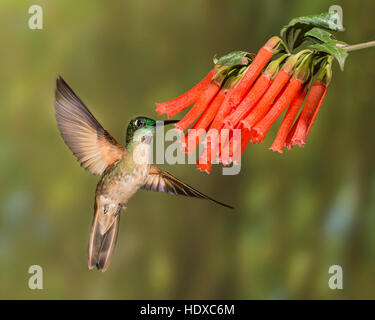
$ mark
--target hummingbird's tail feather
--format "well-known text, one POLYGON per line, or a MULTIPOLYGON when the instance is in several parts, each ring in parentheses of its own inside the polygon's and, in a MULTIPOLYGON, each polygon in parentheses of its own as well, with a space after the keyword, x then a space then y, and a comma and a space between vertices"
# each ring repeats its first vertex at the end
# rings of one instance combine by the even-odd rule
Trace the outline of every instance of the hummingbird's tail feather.
POLYGON ((110 264, 113 251, 116 244, 119 226, 121 205, 111 204, 104 204, 98 198, 95 204, 95 211, 90 236, 88 248, 88 268, 91 269, 95 267, 102 272, 106 271, 110 264))
POLYGON ((107 270, 111 261, 113 251, 116 244, 119 227, 119 225, 120 215, 117 215, 113 224, 103 236, 102 238, 101 245, 100 249, 98 253, 97 263, 96 265, 98 270, 103 272, 107 270))

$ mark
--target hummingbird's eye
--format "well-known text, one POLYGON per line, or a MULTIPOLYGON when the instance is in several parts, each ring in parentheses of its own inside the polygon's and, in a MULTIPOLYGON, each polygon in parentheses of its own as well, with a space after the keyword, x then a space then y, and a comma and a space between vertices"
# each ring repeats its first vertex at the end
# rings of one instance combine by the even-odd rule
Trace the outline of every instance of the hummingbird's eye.
POLYGON ((135 126, 138 128, 140 128, 144 126, 145 124, 145 122, 141 119, 137 119, 135 122, 135 126))

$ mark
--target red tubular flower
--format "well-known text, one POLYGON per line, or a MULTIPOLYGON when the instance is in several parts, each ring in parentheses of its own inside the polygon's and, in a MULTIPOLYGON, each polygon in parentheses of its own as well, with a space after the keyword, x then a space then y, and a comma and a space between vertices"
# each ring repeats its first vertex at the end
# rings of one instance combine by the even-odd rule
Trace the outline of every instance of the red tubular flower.
POLYGON ((180 143, 182 152, 187 153, 189 152, 188 147, 191 144, 193 144, 197 137, 196 136, 196 127, 198 123, 198 121, 191 127, 193 128, 189 129, 187 133, 181 138, 180 143), (194 135, 193 133, 194 131, 194 135))
MULTIPOLYGON (((264 95, 271 86, 273 80, 278 73, 280 66, 283 62, 288 56, 287 53, 275 61, 271 62, 263 74, 258 79, 253 87, 245 98, 238 107, 235 108, 232 114, 228 115, 224 121, 223 129, 232 129, 243 117, 253 109, 256 104, 264 95)), ((224 143, 223 148, 229 141, 229 137, 226 135, 223 139, 224 143)), ((228 134, 225 131, 223 135, 228 134)), ((236 90, 234 88, 233 92, 236 90)))
POLYGON ((210 129, 207 134, 204 143, 204 150, 200 156, 198 160, 198 167, 201 171, 205 171, 209 174, 212 166, 212 161, 214 161, 220 149, 220 136, 217 130, 215 129, 210 129))
POLYGON ((190 157, 193 153, 203 136, 209 128, 210 124, 214 118, 224 99, 226 94, 224 90, 220 90, 219 92, 201 116, 193 126, 194 127, 191 128, 195 130, 189 130, 181 142, 183 149, 183 151, 187 152, 190 157))
POLYGON ((157 106, 156 111, 160 114, 167 113, 168 117, 172 117, 181 111, 185 109, 197 101, 200 96, 211 81, 217 72, 216 67, 208 73, 206 77, 191 89, 185 93, 174 99, 170 101, 161 103, 156 103, 157 106))
POLYGON ((250 131, 253 126, 261 119, 263 118, 270 108, 272 103, 279 94, 283 89, 286 84, 289 80, 294 67, 297 61, 297 55, 290 57, 280 71, 278 72, 276 77, 269 88, 254 108, 244 120, 240 120, 243 127, 250 131))
POLYGON ((320 100, 319 104, 315 111, 313 116, 310 122, 307 130, 306 137, 306 139, 312 127, 313 123, 314 123, 318 113, 319 113, 320 109, 321 106, 323 101, 324 101, 325 97, 326 94, 328 89, 328 85, 326 85, 325 90, 321 99, 320 100))
POLYGON ((212 129, 219 130, 222 126, 224 118, 228 115, 231 109, 229 102, 230 98, 233 93, 234 88, 230 88, 232 89, 229 89, 224 100, 217 113, 210 127, 210 129, 212 129))
POLYGON ((183 131, 187 129, 201 114, 208 106, 214 98, 220 89, 220 85, 215 82, 211 82, 204 91, 195 104, 189 111, 182 120, 175 124, 175 128, 180 131, 183 131))
POLYGON ((287 137, 285 141, 284 146, 289 150, 291 150, 293 148, 292 139, 296 130, 297 125, 300 119, 300 115, 301 116, 300 114, 297 119, 294 123, 293 126, 288 133, 287 137))
POLYGON ((233 137, 234 137, 232 129, 221 129, 220 134, 220 139, 219 158, 219 162, 223 164, 223 165, 227 165, 231 163, 233 155, 233 137))
POLYGON ((204 161, 200 159, 202 158, 199 158, 197 164, 197 169, 203 172, 207 172, 205 173, 210 174, 212 167, 212 163, 210 162, 204 161))
POLYGON ((212 158, 216 157, 217 154, 220 150, 222 148, 228 143, 230 129, 229 131, 227 128, 223 128, 223 122, 225 118, 230 112, 231 108, 229 102, 229 101, 234 89, 233 88, 228 91, 227 95, 214 120, 210 127, 210 130, 220 131, 220 139, 221 146, 215 146, 211 151, 211 152, 215 151, 215 153, 209 156, 212 158), (223 132, 223 129, 227 129, 225 130, 223 132))
POLYGON ((244 99, 224 120, 224 127, 230 129, 235 127, 244 116, 248 114, 263 95, 267 91, 270 86, 272 82, 272 75, 266 70, 258 79, 247 95, 244 99))
POLYGON ((310 124, 313 118, 315 113, 318 109, 322 102, 325 96, 327 89, 326 85, 316 80, 313 84, 308 96, 304 107, 302 111, 293 136, 291 140, 292 145, 297 145, 301 147, 305 144, 310 124))
POLYGON ((306 102, 296 125, 295 131, 291 140, 292 145, 304 146, 307 136, 316 117, 322 103, 325 97, 332 75, 331 66, 333 57, 327 57, 320 63, 319 69, 314 78, 314 81, 307 98, 306 102))
POLYGON ((220 143, 221 135, 218 133, 221 128, 223 120, 230 111, 231 108, 229 104, 229 99, 231 95, 233 88, 228 90, 225 98, 216 115, 212 123, 211 124, 206 137, 206 146, 211 146, 206 150, 207 156, 207 161, 213 161, 216 157, 219 152, 220 148, 220 143))
POLYGON ((197 163, 197 169, 198 169, 203 172, 210 173, 212 166, 212 161, 215 160, 213 156, 212 155, 216 156, 219 150, 220 140, 219 142, 220 137, 218 131, 213 129, 212 130, 208 132, 205 140, 204 141, 204 150, 200 156, 197 163))
POLYGON ((295 78, 288 83, 286 88, 283 93, 272 106, 264 118, 257 123, 251 130, 252 142, 255 143, 259 143, 263 141, 267 133, 272 125, 295 97, 303 86, 303 82, 295 78))
MULTIPOLYGON (((245 98, 240 104, 240 105, 233 109, 233 111, 224 119, 222 129, 232 129, 238 125, 239 121, 245 117, 249 113, 271 85, 273 80, 279 71, 280 64, 288 55, 284 55, 283 57, 274 61, 270 63, 262 75, 258 79, 245 98)), ((227 144, 229 140, 228 131, 223 131, 224 136, 223 138, 224 144, 223 148, 227 144)))
POLYGON ((258 77, 261 72, 270 60, 277 49, 282 42, 282 40, 278 37, 272 37, 259 51, 250 66, 246 73, 235 89, 230 99, 229 104, 233 107, 237 106, 242 100, 258 77))
POLYGON ((293 76, 285 88, 282 93, 276 100, 273 104, 271 108, 268 112, 263 119, 262 119, 252 128, 251 133, 253 143, 259 143, 263 141, 267 133, 273 124, 282 113, 290 104, 298 94, 302 88, 304 84, 308 79, 310 75, 310 68, 311 54, 305 57, 297 68, 293 76))
POLYGON ((245 128, 240 125, 237 128, 241 130, 241 136, 239 137, 234 137, 233 140, 233 162, 234 164, 238 164, 247 146, 250 141, 251 136, 249 131, 245 128))
POLYGON ((210 173, 211 165, 207 166, 206 164, 214 161, 220 150, 220 141, 221 137, 220 132, 224 118, 227 116, 231 109, 229 104, 229 100, 236 84, 240 80, 244 73, 247 69, 247 67, 243 67, 243 68, 234 72, 227 77, 223 86, 223 90, 226 91, 226 95, 213 120, 210 126, 204 141, 204 150, 198 161, 198 169, 210 173))
POLYGON ((285 116, 282 122, 275 139, 270 149, 276 152, 283 153, 283 149, 290 129, 300 109, 300 108, 304 101, 307 94, 307 89, 302 89, 299 93, 294 99, 287 111, 285 116))

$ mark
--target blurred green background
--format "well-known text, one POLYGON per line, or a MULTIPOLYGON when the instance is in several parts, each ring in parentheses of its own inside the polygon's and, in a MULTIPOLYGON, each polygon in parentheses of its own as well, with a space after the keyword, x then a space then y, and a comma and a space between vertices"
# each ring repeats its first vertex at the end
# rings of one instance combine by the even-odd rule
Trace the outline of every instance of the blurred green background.
POLYGON ((57 129, 53 108, 55 79, 60 73, 86 103, 102 124, 122 143, 129 118, 135 115, 156 116, 154 102, 171 99, 190 88, 211 69, 213 56, 236 50, 255 51, 293 17, 327 11, 331 4, 343 6, 346 31, 338 37, 351 44, 374 40, 375 1, 300 1, 196 0, 186 1, 164 0, 100 1, 2 0, 0 4, 0 253, 0 298, 35 299, 142 299, 194 298, 199 299, 375 298, 375 190, 374 151, 375 49, 352 52, 342 73, 335 64, 334 76, 323 107, 304 149, 296 148, 281 155, 267 150, 275 133, 275 128, 263 144, 249 147, 243 160, 241 175, 223 177, 219 166, 208 176, 197 171, 193 165, 170 166, 167 170, 204 192, 237 207, 231 211, 208 202, 142 191, 136 194, 122 214, 120 233, 112 264, 107 272, 87 271, 86 250, 93 212, 94 191, 98 178, 83 170, 63 142, 57 129), (40 31, 28 29, 28 8, 33 4, 43 5, 44 13, 44 29, 40 31), (333 291, 328 288, 328 267, 335 264, 341 265, 344 273, 344 289, 333 291), (28 268, 34 264, 41 265, 44 271, 44 290, 30 290, 28 268))

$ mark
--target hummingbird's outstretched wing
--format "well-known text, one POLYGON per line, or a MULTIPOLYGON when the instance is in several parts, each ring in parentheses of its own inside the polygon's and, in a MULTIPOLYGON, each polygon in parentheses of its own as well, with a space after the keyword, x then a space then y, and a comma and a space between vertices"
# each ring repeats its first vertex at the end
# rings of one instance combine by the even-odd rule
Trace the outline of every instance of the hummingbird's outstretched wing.
POLYGON ((101 125, 81 100, 61 77, 56 80, 55 102, 56 118, 61 135, 67 145, 79 161, 82 167, 94 174, 102 174, 107 166, 121 159, 124 149, 101 125))
POLYGON ((202 193, 190 186, 186 184, 172 175, 165 171, 164 171, 153 165, 151 165, 148 178, 146 182, 141 189, 167 193, 174 195, 180 195, 189 197, 193 197, 210 200, 225 207, 233 209, 233 207, 216 200, 202 193))

